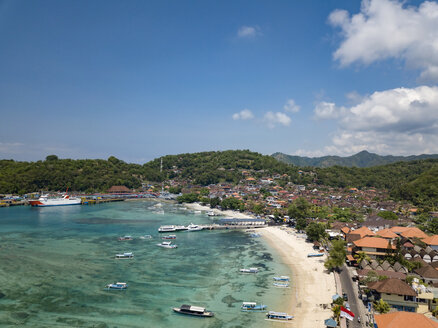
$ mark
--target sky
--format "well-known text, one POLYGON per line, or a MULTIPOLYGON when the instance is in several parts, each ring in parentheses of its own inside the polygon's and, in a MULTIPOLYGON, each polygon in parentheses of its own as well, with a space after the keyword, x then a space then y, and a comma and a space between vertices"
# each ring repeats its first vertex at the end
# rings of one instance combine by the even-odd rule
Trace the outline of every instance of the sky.
POLYGON ((169 1, 165 0, 149 1, 76 0, 50 1, 0 0, 0 159, 35 161, 54 153, 61 158, 106 158, 114 156, 127 162, 142 163, 164 155, 218 150, 247 149, 269 155, 275 152, 305 156, 339 155, 346 156, 365 150, 383 155, 407 155, 438 152, 438 1, 367 0, 245 1, 169 1))

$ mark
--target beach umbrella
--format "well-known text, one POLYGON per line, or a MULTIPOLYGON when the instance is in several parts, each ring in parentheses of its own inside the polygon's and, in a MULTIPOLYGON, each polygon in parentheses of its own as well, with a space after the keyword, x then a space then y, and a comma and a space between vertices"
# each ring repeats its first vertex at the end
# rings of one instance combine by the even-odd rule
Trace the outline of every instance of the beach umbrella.
POLYGON ((324 323, 326 327, 330 327, 334 328, 337 327, 337 323, 334 319, 330 318, 328 320, 327 318, 324 322, 324 323))
POLYGON ((341 295, 336 294, 332 296, 332 300, 335 301, 342 296, 339 296, 341 295))

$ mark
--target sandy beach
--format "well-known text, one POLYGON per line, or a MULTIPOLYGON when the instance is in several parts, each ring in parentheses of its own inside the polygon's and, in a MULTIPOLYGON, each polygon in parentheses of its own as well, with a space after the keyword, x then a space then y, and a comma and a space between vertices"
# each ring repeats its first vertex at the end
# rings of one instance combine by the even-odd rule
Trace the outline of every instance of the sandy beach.
POLYGON ((198 203, 184 203, 184 206, 188 208, 193 210, 206 211, 213 211, 216 215, 225 216, 223 217, 242 218, 240 219, 249 218, 253 218, 253 216, 243 213, 237 211, 227 210, 212 209, 208 206, 204 206, 198 203))
POLYGON ((276 248, 281 255, 285 264, 289 265, 293 273, 292 280, 292 287, 295 291, 293 299, 291 301, 291 310, 287 312, 295 316, 290 326, 300 328, 307 328, 324 327, 324 320, 332 316, 332 312, 330 308, 332 297, 336 292, 335 282, 333 274, 328 274, 323 264, 326 259, 325 255, 321 258, 308 258, 306 254, 315 252, 312 248, 312 244, 306 242, 302 235, 296 233, 290 228, 268 227, 262 229, 262 235, 272 247, 276 248))

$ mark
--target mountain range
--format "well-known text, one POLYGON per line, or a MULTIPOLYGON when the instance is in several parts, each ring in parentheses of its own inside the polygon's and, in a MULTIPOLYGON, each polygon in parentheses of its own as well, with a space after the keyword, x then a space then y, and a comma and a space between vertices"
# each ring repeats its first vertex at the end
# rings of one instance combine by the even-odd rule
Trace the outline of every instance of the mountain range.
POLYGON ((292 155, 288 155, 280 152, 273 153, 271 156, 282 162, 295 165, 301 167, 329 167, 334 166, 355 167, 359 167, 363 168, 389 164, 397 162, 403 162, 427 159, 438 159, 438 154, 428 154, 405 156, 391 156, 393 155, 382 156, 364 150, 354 155, 346 157, 334 156, 312 157, 304 157, 292 155))

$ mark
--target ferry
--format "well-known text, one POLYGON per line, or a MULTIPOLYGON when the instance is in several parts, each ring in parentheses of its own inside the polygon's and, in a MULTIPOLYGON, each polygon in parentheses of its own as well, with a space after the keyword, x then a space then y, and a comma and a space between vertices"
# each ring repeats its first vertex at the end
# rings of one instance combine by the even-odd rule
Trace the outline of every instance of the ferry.
POLYGON ((164 226, 160 226, 160 229, 159 227, 158 232, 163 233, 168 232, 172 232, 176 231, 176 227, 173 225, 166 225, 164 226))
POLYGON ((116 254, 115 257, 117 259, 130 259, 134 258, 134 256, 132 252, 127 252, 120 254, 116 254))
POLYGON ((163 236, 162 239, 176 239, 176 235, 165 235, 167 236, 163 236))
POLYGON ((177 225, 176 227, 175 225, 175 230, 177 231, 181 231, 188 230, 188 227, 181 225, 177 225))
POLYGON ((123 282, 117 282, 115 283, 106 285, 106 289, 109 290, 113 289, 118 290, 124 290, 128 288, 128 287, 127 283, 123 282))
POLYGON ((177 248, 177 245, 175 245, 171 244, 170 240, 169 242, 163 242, 159 244, 156 244, 157 246, 165 248, 177 248))
POLYGON ((286 313, 270 311, 266 314, 268 319, 273 320, 285 321, 292 320, 293 318, 293 316, 286 313))
POLYGON ((31 206, 39 207, 58 206, 79 205, 81 205, 81 199, 73 197, 69 198, 71 197, 67 194, 65 194, 61 197, 53 198, 49 198, 48 195, 41 195, 41 197, 37 200, 30 200, 29 202, 31 206))
POLYGON ((119 236, 118 241, 128 241, 133 240, 132 236, 128 235, 124 235, 126 236, 120 237, 119 236))
POLYGON ((272 278, 276 281, 288 281, 290 280, 289 276, 281 276, 279 277, 274 277, 272 278))
POLYGON ((286 283, 274 282, 273 285, 278 288, 289 288, 289 283, 286 283))
POLYGON ((215 313, 206 310, 205 308, 183 304, 178 308, 173 308, 173 311, 182 314, 195 316, 202 317, 213 317, 215 313))
POLYGON ((259 269, 258 271, 258 268, 250 268, 248 269, 245 268, 238 270, 242 273, 258 273, 259 269))
POLYGON ((258 305, 257 304, 256 302, 243 302, 241 307, 241 311, 245 312, 262 311, 266 310, 267 308, 267 306, 262 304, 258 305))
POLYGON ((191 224, 187 226, 187 230, 190 231, 198 231, 203 230, 203 227, 192 223, 191 224))

